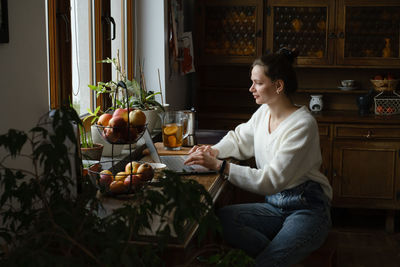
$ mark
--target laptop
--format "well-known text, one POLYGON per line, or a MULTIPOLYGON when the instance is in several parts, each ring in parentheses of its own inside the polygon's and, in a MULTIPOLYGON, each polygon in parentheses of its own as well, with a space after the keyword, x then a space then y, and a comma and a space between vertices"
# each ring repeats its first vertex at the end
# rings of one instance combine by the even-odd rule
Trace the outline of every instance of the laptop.
POLYGON ((200 165, 191 165, 189 166, 184 164, 184 162, 188 156, 186 155, 159 155, 151 137, 147 129, 146 130, 143 136, 146 146, 149 150, 151 159, 156 163, 162 163, 166 165, 167 169, 183 175, 201 174, 205 174, 216 173, 216 171, 212 170, 200 165))

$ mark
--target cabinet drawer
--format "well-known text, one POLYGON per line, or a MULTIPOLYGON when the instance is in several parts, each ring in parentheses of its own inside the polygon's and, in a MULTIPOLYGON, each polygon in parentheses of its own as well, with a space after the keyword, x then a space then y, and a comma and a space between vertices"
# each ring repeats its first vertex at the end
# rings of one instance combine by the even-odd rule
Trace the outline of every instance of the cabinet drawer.
POLYGON ((318 127, 320 137, 329 137, 330 135, 330 125, 328 124, 320 124, 319 122, 318 127))
POLYGON ((377 125, 365 125, 359 126, 339 125, 335 125, 334 130, 334 134, 336 138, 358 138, 377 139, 381 138, 382 139, 400 139, 400 127, 381 126, 377 125))

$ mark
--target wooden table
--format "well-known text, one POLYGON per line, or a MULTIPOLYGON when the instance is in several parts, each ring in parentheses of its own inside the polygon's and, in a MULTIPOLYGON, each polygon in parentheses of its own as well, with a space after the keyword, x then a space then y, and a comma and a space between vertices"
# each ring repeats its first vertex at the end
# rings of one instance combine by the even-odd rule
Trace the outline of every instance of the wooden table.
MULTIPOLYGON (((204 174, 188 175, 182 176, 186 179, 192 179, 203 185, 210 194, 215 204, 228 183, 226 180, 222 179, 218 173, 214 174, 204 174)), ((195 235, 198 228, 197 223, 186 227, 183 239, 179 240, 175 237, 172 238, 168 244, 168 248, 180 249, 185 250, 195 235)), ((102 215, 106 216, 116 209, 122 206, 128 200, 125 200, 108 197, 99 196, 105 209, 102 215)), ((159 221, 156 217, 152 225, 152 230, 144 232, 140 241, 136 241, 134 242, 146 244, 155 241, 155 231, 159 225, 159 221)), ((157 150, 160 155, 186 155, 191 148, 184 147, 179 151, 168 151, 163 148, 162 143, 155 143, 157 150)), ((151 158, 147 154, 145 149, 143 152, 143 157, 139 160, 151 162, 151 158)))

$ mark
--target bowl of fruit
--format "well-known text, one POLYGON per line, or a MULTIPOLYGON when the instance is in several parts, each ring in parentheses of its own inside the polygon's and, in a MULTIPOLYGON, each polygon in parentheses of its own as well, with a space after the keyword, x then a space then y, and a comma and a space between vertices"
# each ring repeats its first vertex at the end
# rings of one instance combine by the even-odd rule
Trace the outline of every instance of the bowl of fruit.
POLYGON ((106 113, 101 115, 98 120, 96 126, 102 137, 108 142, 112 144, 134 144, 141 138, 144 133, 146 129, 146 116, 144 112, 138 109, 130 109, 118 108, 112 113, 106 113))
POLYGON ((375 75, 372 80, 371 78, 371 82, 373 85, 375 90, 378 91, 392 91, 396 90, 397 85, 399 80, 394 78, 394 76, 390 74, 389 74, 385 76, 381 75, 375 75))
POLYGON ((109 161, 100 162, 101 167, 94 170, 89 169, 89 173, 92 179, 94 179, 100 191, 103 195, 114 196, 126 196, 133 193, 145 184, 151 182, 154 176, 154 169, 149 163, 143 162, 133 161, 126 163, 120 162, 110 168, 108 167, 113 163, 109 161), (121 168, 121 163, 126 166, 121 168))

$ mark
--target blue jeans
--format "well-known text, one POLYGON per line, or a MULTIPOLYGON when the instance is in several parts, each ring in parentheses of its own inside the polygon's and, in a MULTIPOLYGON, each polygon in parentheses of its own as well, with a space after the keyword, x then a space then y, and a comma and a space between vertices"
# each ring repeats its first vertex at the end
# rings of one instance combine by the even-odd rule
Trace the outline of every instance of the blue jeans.
POLYGON ((304 259, 313 251, 319 248, 325 240, 331 227, 330 208, 330 202, 318 183, 312 181, 308 181, 298 186, 270 196, 266 196, 265 203, 251 203, 226 206, 218 210, 218 216, 221 220, 224 239, 232 246, 243 250, 255 259, 256 266, 289 266, 297 263, 304 259))

